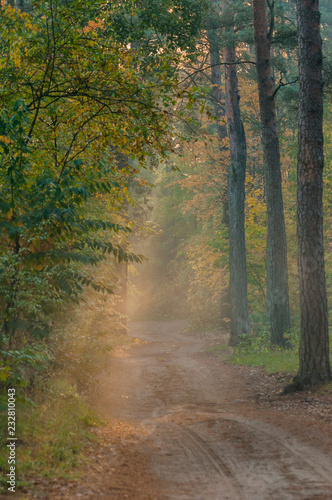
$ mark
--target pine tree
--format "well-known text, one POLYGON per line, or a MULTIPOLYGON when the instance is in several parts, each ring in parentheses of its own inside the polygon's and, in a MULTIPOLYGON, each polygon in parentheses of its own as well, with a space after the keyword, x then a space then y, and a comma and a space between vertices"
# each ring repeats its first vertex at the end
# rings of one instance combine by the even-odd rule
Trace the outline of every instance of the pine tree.
POLYGON ((320 34, 320 16, 318 0, 297 0, 298 16, 299 60, 299 81, 300 85, 299 102, 299 136, 297 197, 298 219, 298 261, 300 284, 301 323, 300 362, 298 375, 294 380, 294 388, 301 388, 306 385, 314 385, 331 379, 331 370, 329 356, 328 315, 325 274, 323 235, 323 209, 322 205, 324 160, 323 141, 323 108, 322 45, 320 34))

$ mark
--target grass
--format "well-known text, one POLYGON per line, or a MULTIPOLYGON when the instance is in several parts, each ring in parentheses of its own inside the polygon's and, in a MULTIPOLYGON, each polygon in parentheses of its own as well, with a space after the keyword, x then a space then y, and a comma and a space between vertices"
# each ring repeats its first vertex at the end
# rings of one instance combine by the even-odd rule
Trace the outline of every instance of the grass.
MULTIPOLYGON (((234 364, 247 365, 264 368, 269 374, 276 373, 286 373, 292 375, 297 373, 299 365, 299 353, 300 329, 298 325, 292 329, 287 336, 293 348, 286 350, 281 349, 275 346, 271 346, 269 332, 267 328, 262 328, 259 333, 253 336, 249 344, 244 338, 244 342, 234 349, 229 361, 234 364)), ((332 391, 332 384, 328 384, 324 390, 328 392, 332 391)), ((332 332, 330 332, 330 348, 332 352, 332 332)))
POLYGON ((288 351, 280 351, 272 350, 265 352, 253 352, 255 353, 242 352, 237 350, 237 352, 233 353, 230 359, 231 364, 248 365, 264 368, 269 374, 286 372, 292 374, 296 374, 298 367, 298 353, 292 350, 288 351))
MULTIPOLYGON (((22 402, 17 402, 16 409, 17 425, 16 429, 17 445, 16 451, 17 455, 17 488, 28 485, 33 478, 40 477, 50 478, 63 477, 74 479, 78 476, 79 468, 86 462, 83 454, 84 448, 97 439, 92 431, 93 427, 101 423, 80 396, 72 391, 72 394, 53 394, 51 398, 49 394, 35 395, 35 406, 22 402)), ((6 432, 4 432, 1 439, 0 456, 0 466, 2 479, 1 484, 3 490, 7 490, 6 477, 8 470, 7 461, 8 457, 7 438, 6 432)), ((7 416, 4 412, 0 418, 1 429, 5 430, 7 426, 7 416)))
POLYGON ((240 348, 242 347, 237 348, 232 351, 230 347, 225 344, 220 344, 209 349, 208 352, 220 353, 220 354, 224 359, 225 353, 230 355, 226 359, 230 364, 246 365, 264 368, 269 374, 286 372, 292 374, 297 372, 298 366, 298 353, 296 349, 288 350, 278 350, 264 347, 261 351, 257 346, 251 350, 251 347, 240 348))
POLYGON ((224 344, 221 344, 214 346, 208 349, 207 352, 214 352, 218 353, 220 351, 226 351, 230 349, 230 347, 228 345, 224 344))
POLYGON ((234 364, 246 365, 258 367, 262 367, 268 374, 279 373, 283 373, 293 375, 297 373, 299 362, 298 352, 300 331, 298 326, 294 327, 286 336, 293 348, 289 349, 281 349, 280 347, 271 345, 270 338, 270 332, 268 327, 261 326, 256 334, 251 337, 249 342, 244 336, 242 343, 234 349, 229 361, 234 364))
POLYGON ((275 346, 271 346, 270 340, 269 329, 265 327, 261 327, 256 334, 248 340, 245 336, 240 344, 232 350, 228 345, 224 344, 217 345, 210 349, 210 352, 220 353, 220 355, 230 363, 235 364, 259 367, 263 368, 268 374, 279 373, 286 373, 291 375, 295 375, 298 369, 299 361, 298 357, 299 341, 299 328, 294 328, 287 336, 293 347, 292 349, 284 350, 275 346))

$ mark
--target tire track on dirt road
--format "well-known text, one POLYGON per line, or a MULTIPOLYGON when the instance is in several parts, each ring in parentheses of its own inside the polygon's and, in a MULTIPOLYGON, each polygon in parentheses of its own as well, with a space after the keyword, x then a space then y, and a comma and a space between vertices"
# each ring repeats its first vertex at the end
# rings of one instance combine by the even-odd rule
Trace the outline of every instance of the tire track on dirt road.
POLYGON ((132 335, 144 340, 145 344, 128 351, 128 357, 116 360, 117 365, 116 372, 124 374, 117 382, 118 389, 129 396, 119 413, 113 399, 111 414, 133 421, 138 425, 137 440, 144 455, 148 458, 152 471, 162 484, 157 499, 188 500, 301 500, 314 498, 332 499, 332 458, 286 434, 278 428, 247 418, 242 411, 234 413, 235 407, 234 403, 236 395, 233 388, 236 381, 230 380, 225 366, 219 364, 214 360, 206 361, 206 341, 182 332, 177 322, 150 322, 133 325, 132 335), (139 429, 143 429, 142 434, 148 433, 149 438, 141 438, 139 429))
POLYGON ((145 429, 151 427, 151 435, 156 447, 150 447, 150 461, 153 470, 161 481, 163 493, 161 499, 179 499, 258 500, 332 499, 332 483, 331 478, 332 462, 331 458, 310 446, 305 445, 286 433, 265 424, 233 415, 220 416, 219 412, 204 412, 199 408, 191 410, 190 422, 184 424, 187 412, 178 407, 176 411, 144 423, 145 429))

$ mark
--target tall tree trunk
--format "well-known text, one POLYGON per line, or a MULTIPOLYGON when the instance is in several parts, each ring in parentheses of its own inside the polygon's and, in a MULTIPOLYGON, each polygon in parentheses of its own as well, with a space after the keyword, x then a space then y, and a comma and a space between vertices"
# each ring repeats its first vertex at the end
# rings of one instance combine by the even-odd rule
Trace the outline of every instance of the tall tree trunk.
POLYGON ((224 47, 226 103, 226 111, 230 144, 231 159, 228 171, 228 196, 229 218, 229 240, 230 250, 229 254, 230 272, 230 294, 231 318, 230 345, 237 345, 241 339, 241 335, 250 335, 247 288, 247 277, 245 235, 245 183, 246 161, 246 139, 240 111, 237 72, 235 46, 229 45, 224 47))
POLYGON ((329 357, 328 316, 325 276, 323 237, 323 209, 322 205, 324 157, 323 148, 323 132, 322 128, 323 118, 322 44, 320 36, 320 16, 318 0, 297 0, 298 19, 299 55, 299 137, 297 197, 298 217, 298 264, 300 283, 301 326, 300 357, 299 372, 294 382, 301 388, 305 385, 313 385, 331 379, 331 370, 329 357))
POLYGON ((260 110, 262 129, 262 142, 264 154, 265 177, 267 212, 267 309, 271 330, 271 343, 284 347, 286 343, 284 334, 290 327, 290 318, 287 261, 287 247, 283 203, 281 176, 281 167, 274 93, 274 82, 271 61, 271 39, 273 23, 268 31, 266 0, 253 0, 254 25, 256 56, 260 110))
POLYGON ((217 120, 217 131, 219 140, 222 141, 227 137, 227 126, 221 121, 225 114, 224 107, 223 108, 224 99, 222 81, 221 67, 220 46, 220 42, 213 30, 208 30, 207 34, 208 38, 209 46, 211 70, 212 90, 211 94, 214 114, 217 120))
MULTIPOLYGON (((224 105, 224 96, 222 82, 221 66, 220 47, 220 41, 216 35, 215 30, 208 30, 207 33, 209 47, 211 70, 212 90, 211 95, 214 115, 216 119, 217 127, 217 131, 221 152, 223 149, 223 142, 227 135, 227 126, 222 120, 225 114, 224 105)), ((225 327, 231 315, 229 299, 230 295, 229 287, 222 290, 220 301, 220 317, 221 325, 225 327)), ((222 194, 223 198, 223 204, 222 209, 221 222, 228 227, 229 222, 228 209, 228 200, 227 183, 225 183, 222 194)))

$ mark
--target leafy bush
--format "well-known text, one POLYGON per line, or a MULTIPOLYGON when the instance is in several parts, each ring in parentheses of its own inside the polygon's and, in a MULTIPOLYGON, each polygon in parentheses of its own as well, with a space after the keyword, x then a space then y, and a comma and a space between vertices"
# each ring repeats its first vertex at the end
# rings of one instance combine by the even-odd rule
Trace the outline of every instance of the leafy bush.
MULTIPOLYGON (((48 370, 54 361, 54 357, 50 348, 45 344, 33 342, 26 344, 19 348, 14 349, 8 348, 8 339, 2 334, 1 341, 2 347, 0 351, 0 412, 6 409, 7 398, 6 387, 15 387, 16 389, 30 387, 36 384, 39 377, 44 377, 48 374, 48 370)), ((18 394, 23 401, 30 401, 28 394, 21 390, 18 394)))

